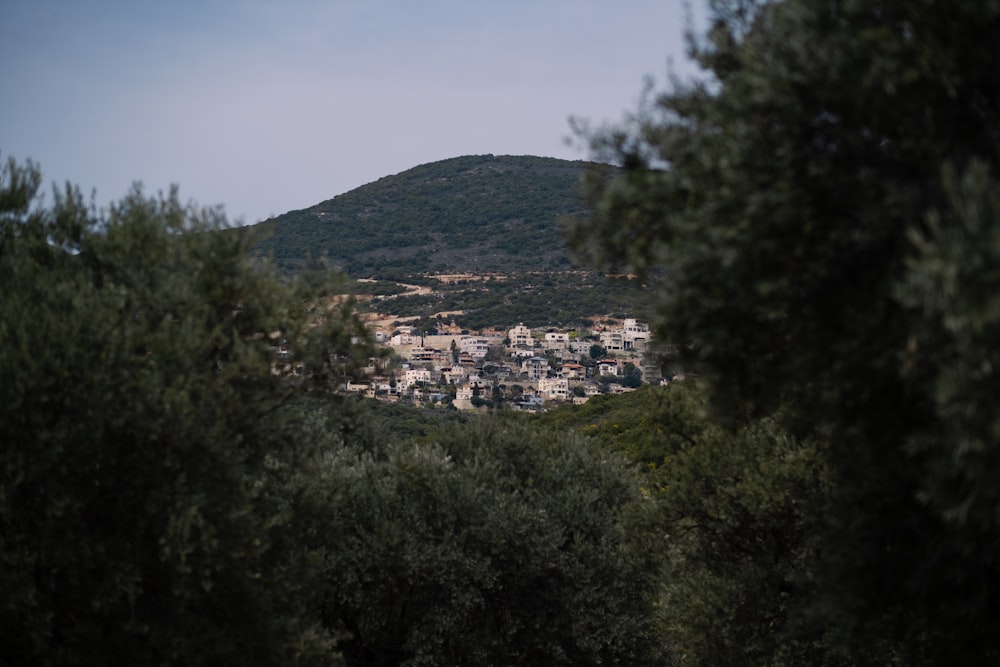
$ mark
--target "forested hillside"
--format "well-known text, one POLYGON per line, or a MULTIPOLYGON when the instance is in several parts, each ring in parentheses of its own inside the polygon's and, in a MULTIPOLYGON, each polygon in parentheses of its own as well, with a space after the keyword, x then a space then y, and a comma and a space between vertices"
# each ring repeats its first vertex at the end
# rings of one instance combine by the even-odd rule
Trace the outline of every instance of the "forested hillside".
POLYGON ((354 277, 371 277, 387 273, 494 272, 568 268, 572 263, 564 238, 562 219, 584 213, 579 183, 588 164, 551 158, 484 155, 461 157, 426 164, 374 182, 305 209, 289 212, 256 225, 254 231, 261 234, 255 250, 273 256, 277 263, 289 270, 320 259, 354 277))

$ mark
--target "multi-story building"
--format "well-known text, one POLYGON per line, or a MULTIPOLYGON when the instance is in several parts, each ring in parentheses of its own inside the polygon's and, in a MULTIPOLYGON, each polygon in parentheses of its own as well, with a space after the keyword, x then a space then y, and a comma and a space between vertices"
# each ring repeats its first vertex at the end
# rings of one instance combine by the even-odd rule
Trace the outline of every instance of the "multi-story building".
POLYGON ((466 353, 475 359, 481 359, 487 356, 489 350, 490 342, 488 338, 484 337, 478 337, 469 336, 460 338, 459 348, 462 353, 466 353))
POLYGON ((619 329, 600 332, 600 343, 607 351, 612 352, 623 351, 625 348, 625 341, 623 332, 619 329))
POLYGON ((427 369, 406 369, 397 382, 399 391, 405 391, 420 382, 427 383, 431 383, 431 372, 427 369))
POLYGON ((542 378, 538 380, 538 386, 539 394, 546 400, 568 400, 569 392, 568 380, 560 377, 555 378, 542 378))
POLYGON ((441 370, 443 380, 449 384, 455 384, 464 379, 468 374, 468 370, 460 366, 454 366, 450 367, 446 367, 441 370))
POLYGON ((520 323, 516 326, 508 331, 507 336, 511 347, 531 347, 535 344, 531 334, 531 329, 523 325, 523 323, 520 323))
POLYGON ((522 373, 530 379, 539 379, 547 376, 549 368, 548 359, 540 357, 532 357, 522 361, 522 373))
POLYGON ((619 366, 617 361, 613 359, 607 359, 598 362, 597 367, 599 375, 606 375, 615 376, 619 375, 619 366))
POLYGON ((547 332, 544 337, 543 344, 544 349, 549 350, 565 350, 568 348, 569 338, 569 334, 562 332, 547 332))
POLYGON ((650 338, 650 330, 648 325, 644 323, 639 323, 635 318, 627 318, 624 320, 623 333, 623 340, 625 349, 642 349, 650 338))
POLYGON ((398 346, 413 345, 419 343, 419 338, 414 336, 411 332, 408 331, 397 333, 390 338, 388 344, 391 346, 398 346))

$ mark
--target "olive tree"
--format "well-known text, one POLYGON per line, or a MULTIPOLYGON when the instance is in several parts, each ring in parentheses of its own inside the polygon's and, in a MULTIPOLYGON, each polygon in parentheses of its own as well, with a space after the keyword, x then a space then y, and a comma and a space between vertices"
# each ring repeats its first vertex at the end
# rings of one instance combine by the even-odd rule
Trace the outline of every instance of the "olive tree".
POLYGON ((361 333, 346 304, 327 310, 317 281, 287 281, 247 253, 247 242, 240 230, 225 230, 223 213, 180 204, 176 191, 150 198, 138 187, 104 212, 86 204, 76 188, 57 189, 49 202, 39 195, 40 171, 32 164, 7 160, 0 174, 0 499, 0 625, 3 629, 0 663, 48 665, 87 664, 285 664, 332 661, 334 638, 305 606, 308 577, 289 574, 308 560, 308 545, 299 540, 286 484, 295 477, 286 473, 337 440, 337 428, 327 423, 310 435, 292 407, 304 397, 325 395, 332 381, 365 353, 351 342, 361 333), (278 345, 288 346, 288 362, 275 353, 278 345))
POLYGON ((784 424, 795 437, 825 441, 834 476, 823 514, 824 543, 814 570, 823 584, 810 602, 818 623, 833 629, 843 652, 862 657, 882 642, 894 642, 906 662, 995 662, 1000 598, 1000 495, 1000 445, 993 401, 997 359, 997 227, 1000 157, 1000 82, 993 58, 1000 29, 1000 6, 993 2, 919 0, 870 2, 716 0, 710 3, 709 30, 691 38, 691 52, 703 69, 702 76, 653 93, 632 122, 591 134, 596 155, 623 168, 595 173, 589 182, 592 217, 575 231, 576 248, 597 263, 622 266, 658 284, 658 334, 685 349, 684 368, 709 378, 720 414, 746 413, 761 419, 786 406, 784 424))

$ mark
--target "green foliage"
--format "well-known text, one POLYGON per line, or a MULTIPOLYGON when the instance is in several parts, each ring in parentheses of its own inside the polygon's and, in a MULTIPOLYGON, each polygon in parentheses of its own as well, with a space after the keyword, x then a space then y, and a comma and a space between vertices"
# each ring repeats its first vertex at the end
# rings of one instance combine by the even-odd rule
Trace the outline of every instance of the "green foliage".
POLYGON ((557 326, 561 327, 582 326, 587 323, 587 317, 621 311, 640 317, 645 317, 649 292, 626 280, 613 280, 601 273, 592 271, 573 271, 555 272, 523 271, 508 276, 494 277, 487 281, 449 284, 432 284, 435 293, 427 295, 403 295, 369 303, 365 308, 378 312, 394 314, 403 313, 429 318, 440 312, 449 312, 448 320, 470 329, 511 326, 519 322, 531 327, 557 326))
POLYGON ((361 280, 352 282, 351 289, 352 293, 358 295, 368 295, 391 296, 397 295, 407 291, 406 287, 397 283, 384 280, 361 280))
POLYGON ((622 452, 640 466, 644 485, 655 506, 643 528, 650 534, 666 536, 651 543, 650 549, 664 558, 662 607, 666 641, 677 664, 704 665, 777 664, 841 664, 830 652, 830 638, 804 624, 804 604, 814 589, 810 571, 819 539, 819 507, 828 483, 825 454, 815 442, 795 440, 774 418, 730 430, 711 414, 704 389, 691 379, 662 387, 645 387, 633 393, 594 397, 581 406, 568 406, 531 418, 537 425, 587 434, 610 449, 622 452))
POLYGON ((796 440, 775 420, 762 418, 734 432, 710 428, 696 441, 687 443, 667 458, 657 477, 668 531, 668 561, 664 606, 668 611, 667 640, 684 664, 711 665, 763 664, 778 665, 813 665, 850 663, 831 651, 830 637, 804 623, 807 599, 815 592, 810 570, 817 554, 820 530, 818 505, 828 485, 823 452, 814 442, 796 440))
POLYGON ((138 187, 104 213, 87 206, 71 187, 46 206, 37 196, 39 171, 8 162, 0 182, 0 427, 0 590, 3 664, 270 665, 659 664, 663 651, 655 622, 656 560, 636 522, 648 506, 625 463, 584 438, 533 430, 520 422, 472 420, 458 413, 405 413, 382 405, 368 410, 332 390, 372 353, 340 285, 310 273, 289 281, 247 253, 247 239, 234 229, 221 234, 222 213, 182 206, 175 194, 148 198, 138 187), (405 429, 387 428, 405 417, 405 429))
POLYGON ((623 370, 622 385, 626 387, 636 388, 642 385, 642 371, 633 364, 631 363, 626 363, 623 370))
POLYGON ((646 551, 629 540, 629 518, 642 504, 635 481, 623 464, 594 443, 564 434, 534 430, 518 422, 478 419, 466 426, 444 430, 426 446, 403 442, 342 451, 325 469, 331 510, 324 531, 330 540, 326 549, 322 612, 330 628, 347 630, 350 636, 339 644, 349 665, 454 665, 543 664, 547 665, 662 664, 651 601, 657 589, 646 551))
POLYGON ((291 419, 290 396, 325 391, 330 381, 367 353, 350 345, 360 331, 347 309, 328 313, 314 309, 321 282, 286 282, 247 255, 247 244, 240 235, 214 233, 224 222, 221 213, 181 206, 174 191, 168 197, 148 198, 137 188, 103 214, 85 205, 78 191, 67 186, 48 207, 38 198, 39 171, 9 160, 0 177, 0 431, 4 454, 0 471, 0 620, 3 664, 65 665, 70 664, 273 664, 331 662, 333 638, 303 606, 305 577, 288 575, 304 565, 305 550, 280 548, 297 530, 295 516, 286 512, 281 469, 308 460, 323 442, 291 419), (293 364, 304 363, 307 375, 297 378, 272 374, 272 331, 289 339, 293 364))
POLYGON ((668 387, 645 386, 628 394, 594 396, 584 404, 562 406, 557 410, 532 416, 532 421, 545 429, 581 432, 603 443, 605 447, 625 455, 630 460, 649 470, 658 470, 669 453, 681 448, 683 444, 693 442, 704 437, 705 430, 718 428, 709 418, 699 393, 686 384, 674 384, 668 387))
POLYGON ((361 440, 365 442, 399 443, 406 442, 426 443, 434 438, 440 432, 452 426, 465 423, 477 418, 477 414, 463 411, 428 410, 401 403, 356 399, 352 409, 359 422, 358 429, 361 440))
POLYGON ((424 165, 382 179, 306 209, 290 212, 256 225, 258 252, 272 255, 282 267, 297 269, 310 260, 322 259, 356 277, 366 277, 448 272, 533 270, 543 266, 559 271, 570 267, 570 257, 564 241, 561 219, 584 212, 578 185, 587 164, 547 158, 484 155, 460 157, 424 165))
POLYGON ((644 303, 643 294, 629 288, 628 280, 609 280, 594 271, 573 271, 565 238, 565 220, 580 215, 585 208, 579 187, 588 163, 524 156, 469 156, 428 164, 377 181, 314 206, 266 221, 252 227, 256 251, 273 257, 285 270, 295 272, 311 266, 340 268, 353 276, 379 280, 353 283, 353 294, 398 297, 372 301, 367 307, 382 312, 430 317, 441 311, 462 311, 454 318, 464 327, 474 329, 523 322, 530 326, 575 326, 582 318, 614 312, 638 313, 644 303), (428 277, 428 273, 499 273, 490 282, 443 285, 428 277), (408 296, 396 282, 434 286, 437 294, 408 296))
POLYGON ((598 156, 621 163, 625 173, 596 172, 590 180, 591 221, 576 230, 576 247, 595 262, 651 277, 667 269, 670 288, 660 288, 657 309, 658 338, 684 344, 686 367, 710 378, 716 405, 727 415, 767 420, 783 409, 790 434, 799 442, 828 442, 832 470, 810 612, 835 632, 838 646, 861 661, 891 654, 906 663, 995 663, 1000 594, 998 500, 1000 461, 992 401, 995 369, 997 177, 1000 166, 1000 87, 993 58, 1000 27, 1000 5, 994 2, 859 2, 718 0, 712 4, 712 28, 691 47, 708 76, 702 81, 679 83, 651 99, 632 124, 593 137, 598 156))

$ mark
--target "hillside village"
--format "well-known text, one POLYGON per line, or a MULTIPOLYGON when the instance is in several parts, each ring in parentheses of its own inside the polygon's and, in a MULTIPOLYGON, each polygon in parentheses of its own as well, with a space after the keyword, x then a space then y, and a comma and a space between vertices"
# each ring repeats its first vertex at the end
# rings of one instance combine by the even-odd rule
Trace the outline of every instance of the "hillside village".
POLYGON ((365 380, 345 383, 344 390, 377 399, 470 410, 504 406, 522 410, 541 410, 567 402, 581 403, 598 394, 632 391, 642 384, 664 381, 655 359, 648 351, 651 334, 648 325, 633 318, 603 320, 589 332, 532 329, 520 324, 507 330, 487 329, 479 331, 462 330, 453 324, 431 334, 403 325, 388 331, 377 329, 372 332, 377 343, 388 348, 387 359, 372 359, 365 380))

